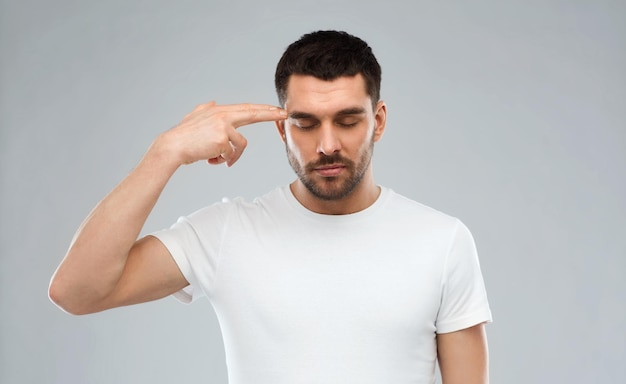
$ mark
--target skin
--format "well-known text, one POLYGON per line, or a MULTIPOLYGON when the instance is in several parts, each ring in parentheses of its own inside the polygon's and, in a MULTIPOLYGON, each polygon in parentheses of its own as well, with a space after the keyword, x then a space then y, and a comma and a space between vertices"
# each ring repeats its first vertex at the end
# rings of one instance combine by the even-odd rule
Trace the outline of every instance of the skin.
POLYGON ((464 329, 459 331, 437 335, 438 361, 443 384, 485 384, 489 383, 488 364, 488 352, 487 339, 484 324, 479 324, 472 327, 464 329))
MULTIPOLYGON (((299 178, 289 185, 297 200, 312 211, 325 214, 347 214, 363 210, 372 204, 381 193, 374 181, 371 162, 373 144, 383 136, 386 120, 386 105, 381 100, 374 105, 365 91, 365 84, 361 76, 344 77, 328 82, 306 76, 293 75, 289 81, 285 110, 274 106, 254 104, 218 105, 213 102, 197 106, 175 127, 157 137, 135 169, 93 209, 78 230, 65 257, 52 278, 48 295, 61 309, 73 314, 87 314, 112 308, 155 300, 171 295, 189 284, 160 240, 150 236, 136 240, 146 220, 170 178, 181 165, 202 161, 232 166, 240 157, 248 143, 236 128, 263 121, 274 121, 286 148, 289 160, 299 178)), ((487 345, 484 326, 480 324, 460 331, 437 335, 438 358, 444 384, 462 384, 487 383, 487 345)))
POLYGON ((381 191, 374 181, 371 163, 373 144, 381 138, 384 132, 386 120, 386 104, 380 100, 374 109, 370 98, 367 94, 362 76, 342 77, 333 81, 324 81, 310 76, 292 75, 289 81, 285 107, 289 112, 290 119, 276 123, 280 135, 285 145, 290 162, 299 178, 290 185, 296 199, 311 211, 326 214, 347 214, 365 209, 375 201, 381 191))

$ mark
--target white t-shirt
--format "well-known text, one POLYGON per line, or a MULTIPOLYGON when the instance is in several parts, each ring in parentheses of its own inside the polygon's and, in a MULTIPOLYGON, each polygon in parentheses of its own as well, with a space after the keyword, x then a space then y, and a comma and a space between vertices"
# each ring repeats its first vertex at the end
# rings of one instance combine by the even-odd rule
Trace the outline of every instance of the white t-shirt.
POLYGON ((350 215, 325 215, 313 213, 302 206, 285 185, 250 203, 240 199, 213 205, 181 219, 170 229, 153 234, 167 246, 190 286, 174 295, 185 303, 206 295, 216 310, 223 335, 230 384, 368 383, 377 384, 433 383, 436 357, 436 333, 451 332, 492 320, 474 243, 469 231, 459 220, 403 197, 384 187, 377 201, 365 210, 350 215))

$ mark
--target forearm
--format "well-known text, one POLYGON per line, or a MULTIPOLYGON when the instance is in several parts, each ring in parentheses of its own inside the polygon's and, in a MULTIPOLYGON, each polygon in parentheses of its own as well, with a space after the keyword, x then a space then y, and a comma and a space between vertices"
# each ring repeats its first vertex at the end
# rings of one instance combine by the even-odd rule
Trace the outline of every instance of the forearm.
POLYGON ((139 234, 147 218, 157 201, 167 182, 178 167, 177 162, 172 159, 159 137, 150 148, 144 157, 133 171, 93 209, 78 230, 64 259, 53 277, 50 287, 50 297, 60 306, 71 313, 83 313, 86 308, 107 296, 114 288, 124 269, 127 257, 139 234))

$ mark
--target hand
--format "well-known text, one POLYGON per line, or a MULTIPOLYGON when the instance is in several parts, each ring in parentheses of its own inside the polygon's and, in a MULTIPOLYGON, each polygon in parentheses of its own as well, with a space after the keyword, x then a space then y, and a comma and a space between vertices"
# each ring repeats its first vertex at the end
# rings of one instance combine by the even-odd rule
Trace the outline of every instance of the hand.
POLYGON ((206 160, 211 164, 220 164, 226 162, 227 166, 231 166, 239 159, 247 144, 246 138, 237 131, 239 127, 259 122, 284 120, 288 117, 285 110, 272 105, 250 104, 218 105, 214 102, 198 105, 191 113, 190 113, 175 127, 165 133, 163 137, 175 154, 181 164, 189 164, 201 160, 206 160))

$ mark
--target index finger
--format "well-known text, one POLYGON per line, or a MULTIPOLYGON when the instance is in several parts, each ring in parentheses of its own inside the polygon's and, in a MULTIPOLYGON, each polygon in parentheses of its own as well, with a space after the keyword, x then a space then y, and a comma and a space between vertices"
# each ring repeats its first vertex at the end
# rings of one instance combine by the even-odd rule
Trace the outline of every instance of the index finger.
POLYGON ((283 120, 287 118, 287 111, 276 106, 263 104, 235 104, 223 106, 224 111, 229 113, 231 123, 237 128, 242 126, 259 122, 283 120))

